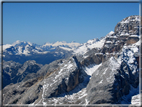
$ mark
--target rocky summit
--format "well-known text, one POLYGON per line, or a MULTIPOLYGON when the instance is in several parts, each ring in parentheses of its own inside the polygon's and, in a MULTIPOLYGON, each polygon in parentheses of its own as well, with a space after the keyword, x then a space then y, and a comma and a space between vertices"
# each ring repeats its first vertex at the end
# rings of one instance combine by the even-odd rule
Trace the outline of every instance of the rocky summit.
POLYGON ((14 104, 18 104, 20 105, 24 104, 28 104, 28 106, 36 106, 40 105, 44 106, 53 105, 66 105, 77 104, 78 106, 94 104, 121 104, 136 105, 140 105, 140 93, 139 89, 140 85, 139 79, 139 75, 141 71, 139 63, 140 55, 140 39, 139 28, 140 16, 129 16, 121 21, 116 25, 115 29, 102 38, 100 39, 96 39, 88 40, 88 42, 80 45, 70 51, 70 56, 61 59, 55 60, 53 62, 42 65, 33 60, 26 61, 22 64, 12 61, 3 61, 3 87, 2 91, 3 93, 3 101, 2 101, 4 105, 14 104))

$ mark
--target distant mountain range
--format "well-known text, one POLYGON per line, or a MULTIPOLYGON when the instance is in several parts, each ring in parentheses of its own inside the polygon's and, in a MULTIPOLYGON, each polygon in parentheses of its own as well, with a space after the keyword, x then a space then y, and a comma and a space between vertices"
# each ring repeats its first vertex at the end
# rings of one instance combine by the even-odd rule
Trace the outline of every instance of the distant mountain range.
POLYGON ((115 104, 113 105, 120 104, 136 105, 140 106, 140 97, 141 93, 139 93, 139 80, 140 64, 139 59, 142 59, 140 55, 140 51, 141 39, 139 32, 139 27, 140 17, 135 15, 134 16, 130 16, 117 23, 115 27, 114 31, 109 32, 107 35, 100 39, 95 39, 89 40, 83 44, 75 43, 57 42, 53 44, 51 43, 47 43, 41 46, 27 42, 22 42, 18 41, 11 45, 4 45, 4 51, 3 74, 3 104, 29 104, 33 106, 40 105, 46 106, 47 105, 59 105, 64 104, 68 105, 75 104, 85 105, 94 104, 115 104))
POLYGON ((77 48, 77 47, 81 45, 81 44, 73 42, 69 43, 63 42, 49 43, 45 43, 47 44, 41 45, 33 44, 29 42, 19 41, 19 40, 13 43, 14 44, 9 44, 3 45, 3 58, 5 61, 9 61, 12 60, 16 62, 23 63, 28 60, 36 60, 37 63, 46 64, 47 64, 55 60, 68 57, 69 56, 73 53, 73 50, 77 48))
POLYGON ((54 51, 57 47, 65 50, 70 51, 76 48, 81 45, 81 44, 74 42, 68 43, 64 41, 60 42, 58 41, 54 43, 45 43, 44 45, 40 45, 33 43, 21 41, 18 40, 12 44, 9 44, 3 45, 3 49, 5 53, 7 49, 11 50, 8 48, 13 48, 13 47, 15 48, 14 53, 8 53, 10 54, 21 55, 21 54, 29 56, 29 55, 36 54, 45 54, 49 52, 54 51))
MULTIPOLYGON (((67 58, 68 57, 75 54, 83 54, 90 50, 94 48, 101 48, 103 45, 105 41, 105 38, 103 38, 99 39, 101 40, 97 39, 88 40, 87 43, 82 44, 74 42, 68 43, 64 41, 60 42, 58 41, 54 43, 45 43, 44 45, 40 45, 33 43, 21 41, 18 40, 12 44, 9 44, 3 45, 3 58, 5 61, 9 61, 12 60, 16 62, 23 63, 28 60, 34 60, 38 63, 43 64, 48 64, 53 61, 59 59, 67 58)), ((111 31, 108 35, 113 32, 111 31)))

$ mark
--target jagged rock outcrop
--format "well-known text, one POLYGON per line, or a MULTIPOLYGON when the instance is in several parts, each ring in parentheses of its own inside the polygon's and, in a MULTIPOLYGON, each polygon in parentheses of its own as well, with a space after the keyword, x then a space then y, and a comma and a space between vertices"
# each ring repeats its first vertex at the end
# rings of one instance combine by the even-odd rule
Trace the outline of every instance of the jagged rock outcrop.
MULTIPOLYGON (((54 62, 49 65, 51 66, 46 65, 41 68, 43 71, 43 69, 48 70, 43 72, 47 74, 43 76, 43 74, 41 74, 42 76, 33 79, 29 79, 16 84, 11 84, 4 88, 4 92, 3 90, 4 96, 2 97, 9 96, 9 97, 3 99, 3 103, 7 103, 10 104, 14 103, 21 104, 19 103, 25 104, 29 104, 35 102, 42 104, 47 101, 48 101, 48 98, 55 97, 63 93, 69 92, 75 88, 79 83, 83 82, 85 76, 87 76, 87 75, 81 68, 80 64, 75 56, 72 57, 66 60, 62 60, 54 61, 54 62), (12 90, 7 90, 10 88, 12 90), (20 96, 18 95, 21 94, 20 96), (14 99, 9 99, 12 98, 14 99), (30 98, 29 96, 30 94, 30 98), (48 73, 49 72, 51 73, 48 73)), ((39 73, 41 70, 38 71, 38 72, 39 73)))
POLYGON ((32 79, 25 81, 27 82, 22 82, 15 84, 11 84, 5 87, 3 91, 3 104, 28 104, 33 103, 39 96, 40 98, 40 96, 42 92, 42 83, 39 82, 43 80, 39 78, 34 78, 36 79, 32 79))
POLYGON ((133 36, 128 37, 126 44, 129 45, 133 44, 139 41, 139 37, 137 35, 133 35, 133 36))
POLYGON ((140 17, 135 15, 131 16, 125 18, 120 22, 117 24, 114 30, 114 32, 118 35, 122 34, 121 33, 121 32, 128 33, 131 35, 131 34, 134 35, 139 35, 139 25, 140 17))
POLYGON ((23 66, 19 63, 17 63, 12 61, 8 61, 8 62, 3 61, 3 74, 2 72, 3 76, 3 87, 4 87, 9 84, 10 84, 12 80, 11 79, 13 79, 13 76, 15 77, 18 72, 18 69, 23 66), (11 77, 12 77, 12 78, 11 78, 11 77))
POLYGON ((106 40, 104 44, 104 46, 102 50, 102 53, 106 54, 107 53, 111 53, 115 52, 115 53, 121 50, 124 45, 124 44, 129 45, 133 44, 139 41, 139 25, 140 17, 138 16, 130 16, 126 18, 119 22, 116 26, 114 32, 113 32, 109 35, 106 36, 106 40))
POLYGON ((139 84, 139 77, 138 62, 135 56, 135 51, 139 49, 135 47, 135 49, 128 47, 130 48, 124 48, 123 53, 121 57, 121 61, 120 59, 116 59, 112 57, 101 65, 93 74, 90 81, 87 86, 87 100, 89 103, 90 104, 103 104, 107 103, 114 104, 120 104, 122 100, 122 96, 127 95, 128 95, 132 85, 135 88, 137 88, 139 84))
POLYGON ((105 59, 105 55, 104 55, 101 53, 97 54, 93 54, 85 58, 81 63, 82 66, 88 66, 92 64, 98 64, 102 63, 105 59))
POLYGON ((87 86, 87 100, 89 103, 90 104, 100 104, 111 103, 109 104, 116 102, 115 100, 118 100, 115 97, 114 93, 115 93, 114 85, 118 85, 115 82, 115 75, 117 74, 117 70, 119 67, 119 63, 113 58, 110 59, 110 60, 103 63, 102 66, 99 67, 93 74, 90 81, 87 86), (115 62, 115 66, 114 64, 115 62))
POLYGON ((26 61, 22 66, 22 64, 11 61, 6 61, 8 62, 4 61, 3 64, 3 87, 4 87, 9 84, 12 83, 17 83, 22 81, 27 75, 31 75, 31 73, 36 73, 42 66, 41 64, 37 64, 35 61, 31 60, 28 61, 26 61))
POLYGON ((43 93, 43 99, 47 99, 44 102, 48 101, 48 98, 55 97, 59 95, 60 94, 68 92, 74 89, 79 83, 83 82, 83 78, 86 74, 81 71, 80 65, 76 57, 74 57, 76 56, 72 57, 68 60, 67 60, 64 62, 63 63, 57 71, 56 71, 50 76, 48 78, 44 80, 43 93))

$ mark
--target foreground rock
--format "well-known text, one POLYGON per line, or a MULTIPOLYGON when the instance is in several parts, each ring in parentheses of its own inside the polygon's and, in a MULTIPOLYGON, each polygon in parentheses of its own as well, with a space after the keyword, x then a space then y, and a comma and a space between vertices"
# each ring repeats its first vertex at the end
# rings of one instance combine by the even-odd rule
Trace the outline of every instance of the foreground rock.
MULTIPOLYGON (((49 66, 48 65, 48 70, 45 76, 41 76, 37 78, 32 79, 28 79, 28 80, 24 82, 23 80, 22 82, 15 84, 11 84, 4 88, 3 95, 4 98, 3 101, 4 104, 14 104, 12 103, 21 104, 29 104, 34 103, 43 104, 47 102, 48 102, 48 98, 55 97, 59 95, 64 93, 69 92, 75 88, 78 84, 84 81, 84 77, 88 75, 82 70, 81 71, 80 65, 76 57, 74 56, 67 60, 62 60, 56 61, 51 65, 55 67, 53 71, 53 68, 49 66), (50 72, 50 69, 52 69, 52 72, 50 72), (57 62, 59 63, 56 63, 57 62)), ((47 67, 46 65, 45 67, 47 67)), ((43 67, 42 68, 43 70, 43 67)), ((46 69, 47 71, 47 68, 46 69)))
MULTIPOLYGON (((135 53, 133 50, 133 47, 130 48, 126 47, 128 48, 124 48, 122 55, 122 56, 118 57, 122 59, 117 59, 113 57, 112 57, 107 61, 103 63, 102 64, 93 74, 90 81, 87 86, 87 102, 90 104, 104 104, 108 103, 113 104, 120 104, 123 99, 123 96, 128 95, 130 90, 131 90, 131 87, 136 88, 138 87, 139 83, 139 74, 137 56, 136 58, 135 53)), ((135 46, 135 52, 137 49, 135 46)), ((129 101, 126 102, 130 102, 130 99, 129 101)))

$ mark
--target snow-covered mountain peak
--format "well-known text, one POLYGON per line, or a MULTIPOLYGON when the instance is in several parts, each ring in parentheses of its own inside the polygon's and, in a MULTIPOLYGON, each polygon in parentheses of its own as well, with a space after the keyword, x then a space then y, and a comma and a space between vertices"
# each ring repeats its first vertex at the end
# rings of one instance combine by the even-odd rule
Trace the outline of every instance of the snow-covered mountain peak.
POLYGON ((43 47, 50 46, 54 44, 52 43, 48 43, 48 42, 44 44, 43 47))
POLYGON ((18 40, 11 45, 15 46, 19 44, 24 43, 25 43, 25 42, 18 40))
POLYGON ((139 35, 139 25, 140 17, 137 15, 132 15, 134 16, 130 16, 125 18, 119 22, 117 24, 115 27, 114 32, 115 30, 115 34, 119 35, 118 36, 122 34, 120 33, 125 33, 123 34, 128 33, 130 35, 139 35))
POLYGON ((82 44, 75 42, 68 43, 65 41, 58 41, 54 43, 48 43, 48 42, 40 47, 45 47, 43 48, 48 47, 46 48, 50 47, 54 47, 53 48, 59 47, 66 50, 70 49, 68 50, 72 50, 76 48, 82 44), (68 48, 68 49, 67 49, 67 48, 68 48))
POLYGON ((54 43, 53 46, 58 46, 63 45, 67 45, 67 42, 63 41, 58 41, 54 43))
POLYGON ((95 39, 89 40, 88 39, 87 44, 92 44, 100 40, 97 38, 93 38, 95 39))
POLYGON ((58 41, 52 45, 55 46, 63 46, 76 47, 80 46, 80 43, 76 43, 74 42, 68 43, 64 41, 61 42, 58 41))
POLYGON ((13 46, 20 43, 20 40, 18 40, 12 44, 13 46))
POLYGON ((128 23, 132 21, 140 21, 140 17, 136 15, 132 16, 127 17, 120 22, 121 23, 128 23))
POLYGON ((31 42, 27 42, 18 40, 11 45, 13 46, 26 46, 27 45, 32 46, 32 43, 31 42))
MULTIPOLYGON (((54 43, 47 43, 43 45, 39 45, 29 42, 27 42, 18 40, 12 44, 9 44, 3 45, 3 49, 4 55, 3 55, 6 59, 5 55, 21 55, 29 56, 42 54, 43 55, 47 54, 51 54, 57 57, 64 57, 63 55, 68 53, 69 52, 71 54, 73 50, 77 48, 79 45, 80 47, 80 43, 73 42, 69 43, 68 43, 64 41, 60 42, 61 41, 58 41, 54 43)), ((21 56, 17 56, 19 57, 21 56)))
POLYGON ((106 37, 110 37, 113 33, 114 35, 114 31, 110 31, 106 36, 106 37))
POLYGON ((85 43, 76 49, 74 50, 74 54, 78 54, 79 56, 79 54, 83 55, 87 52, 89 51, 87 50, 90 50, 94 48, 98 48, 98 49, 102 48, 105 42, 105 38, 100 38, 102 39, 96 39, 88 40, 87 43, 85 43))
POLYGON ((31 46, 34 45, 30 42, 26 42, 31 46))
MULTIPOLYGON (((8 48, 9 48, 13 45, 9 44, 5 44, 4 46, 3 44, 3 51, 8 48)), ((0 54, 1 52, 1 45, 0 47, 0 54)))

